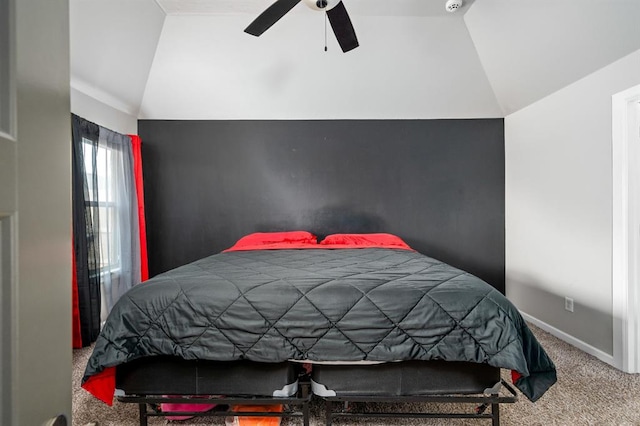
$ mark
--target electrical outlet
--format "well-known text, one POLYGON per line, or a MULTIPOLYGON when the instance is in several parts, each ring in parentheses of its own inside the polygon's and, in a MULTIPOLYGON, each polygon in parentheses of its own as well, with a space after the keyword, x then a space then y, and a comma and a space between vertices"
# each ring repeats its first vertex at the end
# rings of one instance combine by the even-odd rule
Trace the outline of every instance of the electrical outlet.
POLYGON ((572 298, 566 297, 565 298, 565 310, 569 311, 570 312, 574 312, 574 301, 572 298))

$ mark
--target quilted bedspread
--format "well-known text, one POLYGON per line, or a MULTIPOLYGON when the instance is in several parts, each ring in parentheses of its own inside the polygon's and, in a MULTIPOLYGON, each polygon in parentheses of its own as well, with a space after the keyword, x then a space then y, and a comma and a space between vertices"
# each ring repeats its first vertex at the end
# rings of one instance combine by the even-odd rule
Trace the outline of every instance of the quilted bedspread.
POLYGON ((447 360, 476 362, 513 370, 516 386, 534 402, 556 381, 555 366, 533 335, 515 307, 499 292, 477 277, 417 252, 393 249, 368 248, 328 250, 273 250, 241 251, 216 254, 157 276, 131 289, 115 305, 97 340, 83 378, 83 387, 89 381, 99 382, 113 366, 141 357, 163 354, 190 359, 225 361, 244 359, 262 362, 281 362, 286 360, 349 361, 447 360))

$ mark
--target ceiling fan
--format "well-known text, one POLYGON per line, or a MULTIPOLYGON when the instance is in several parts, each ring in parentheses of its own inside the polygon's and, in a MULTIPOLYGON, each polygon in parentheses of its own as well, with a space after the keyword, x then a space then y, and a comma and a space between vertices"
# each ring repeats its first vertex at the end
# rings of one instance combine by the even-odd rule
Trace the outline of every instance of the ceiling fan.
POLYGON ((247 33, 258 37, 279 20, 301 1, 314 10, 325 11, 338 42, 344 53, 347 52, 359 46, 355 31, 345 7, 341 0, 277 0, 251 23, 244 31, 247 33))

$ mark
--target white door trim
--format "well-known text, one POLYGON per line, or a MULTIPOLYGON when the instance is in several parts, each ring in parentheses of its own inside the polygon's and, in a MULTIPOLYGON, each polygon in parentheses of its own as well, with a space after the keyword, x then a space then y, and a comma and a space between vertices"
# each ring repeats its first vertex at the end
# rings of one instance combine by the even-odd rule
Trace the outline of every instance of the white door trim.
POLYGON ((638 360, 638 337, 639 325, 637 320, 640 309, 638 302, 638 261, 640 253, 640 221, 638 217, 640 210, 640 183, 638 177, 640 169, 640 145, 632 134, 631 123, 638 120, 630 114, 640 98, 640 84, 612 96, 612 153, 613 193, 612 266, 613 336, 613 354, 616 367, 626 372, 633 373, 640 372, 640 366, 638 360))
POLYGON ((4 1, 0 5, 0 116, 0 138, 15 141, 17 124, 16 121, 16 98, 15 57, 15 35, 14 0, 4 1))
POLYGON ((13 396, 17 384, 15 371, 16 367, 16 360, 14 343, 17 336, 16 331, 15 310, 17 293, 15 272, 15 244, 15 216, 5 215, 0 212, 0 307, 2 328, 0 330, 0 364, 2 368, 0 372, 0 424, 15 424, 15 418, 12 410, 13 396))
POLYGON ((17 386, 16 328, 17 324, 17 283, 16 279, 17 269, 16 257, 17 249, 16 235, 17 207, 17 153, 16 146, 17 120, 16 122, 17 106, 15 8, 15 0, 0 1, 0 94, 0 300, 0 424, 17 424, 17 418, 13 408, 14 396, 17 386))

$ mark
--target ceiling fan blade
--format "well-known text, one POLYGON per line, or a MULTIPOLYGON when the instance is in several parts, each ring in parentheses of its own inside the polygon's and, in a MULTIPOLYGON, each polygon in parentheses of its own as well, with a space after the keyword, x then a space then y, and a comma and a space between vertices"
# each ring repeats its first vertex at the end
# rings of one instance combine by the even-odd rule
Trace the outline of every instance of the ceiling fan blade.
POLYGON ((344 53, 347 52, 359 46, 355 31, 346 9, 342 1, 340 1, 336 6, 326 12, 336 37, 344 53))
POLYGON ((274 3, 255 19, 244 31, 249 34, 256 36, 259 36, 263 33, 279 20, 302 0, 278 0, 274 3))

